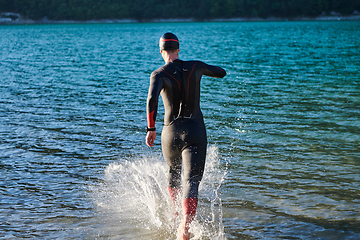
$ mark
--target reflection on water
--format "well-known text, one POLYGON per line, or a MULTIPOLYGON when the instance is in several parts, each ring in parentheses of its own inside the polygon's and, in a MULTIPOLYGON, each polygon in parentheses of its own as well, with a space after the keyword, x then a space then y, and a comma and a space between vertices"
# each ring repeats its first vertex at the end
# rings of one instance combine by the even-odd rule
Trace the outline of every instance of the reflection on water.
MULTIPOLYGON (((251 23, 189 23, 117 24, 0 26, 0 122, 0 236, 6 239, 31 238, 92 239, 110 238, 121 239, 173 239, 177 227, 168 220, 171 210, 166 190, 166 166, 161 156, 160 139, 154 149, 148 149, 144 143, 146 119, 145 106, 150 73, 163 64, 157 45, 158 37, 168 30, 176 33, 181 41, 180 57, 184 59, 198 59, 224 67, 229 74, 223 79, 202 78, 202 107, 208 132, 209 154, 207 161, 207 172, 201 185, 199 211, 193 228, 197 239, 360 239, 360 150, 360 100, 359 95, 360 71, 360 22, 255 22, 251 23)), ((156 126, 161 129, 163 110, 161 105, 156 126)))

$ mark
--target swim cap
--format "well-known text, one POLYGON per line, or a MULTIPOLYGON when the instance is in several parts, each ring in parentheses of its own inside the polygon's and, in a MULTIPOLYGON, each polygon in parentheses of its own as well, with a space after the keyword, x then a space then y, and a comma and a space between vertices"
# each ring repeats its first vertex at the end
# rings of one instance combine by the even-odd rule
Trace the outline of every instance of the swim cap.
POLYGON ((179 41, 177 37, 173 33, 167 32, 169 33, 165 33, 160 39, 159 42, 159 46, 160 50, 174 50, 179 49, 179 41))

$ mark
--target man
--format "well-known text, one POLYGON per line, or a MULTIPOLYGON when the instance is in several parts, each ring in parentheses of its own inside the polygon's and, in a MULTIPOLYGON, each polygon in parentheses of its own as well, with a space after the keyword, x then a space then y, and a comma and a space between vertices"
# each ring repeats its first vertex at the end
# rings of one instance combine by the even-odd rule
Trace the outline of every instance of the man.
POLYGON ((206 131, 200 106, 200 82, 202 75, 220 78, 224 77, 226 74, 225 70, 219 67, 206 64, 200 61, 183 61, 179 59, 179 40, 173 33, 166 33, 160 38, 159 45, 161 54, 166 64, 155 71, 151 74, 147 103, 147 129, 146 143, 149 147, 153 147, 156 136, 155 122, 157 111, 159 94, 161 93, 165 110, 164 123, 161 138, 163 155, 169 167, 168 186, 169 193, 172 201, 175 205, 179 196, 182 191, 182 207, 183 217, 182 222, 179 228, 179 239, 190 239, 189 229, 190 225, 194 218, 197 206, 198 192, 198 187, 203 175, 205 163, 207 143, 206 131), (182 164, 184 168, 184 176, 183 187, 181 187, 181 174, 182 164))

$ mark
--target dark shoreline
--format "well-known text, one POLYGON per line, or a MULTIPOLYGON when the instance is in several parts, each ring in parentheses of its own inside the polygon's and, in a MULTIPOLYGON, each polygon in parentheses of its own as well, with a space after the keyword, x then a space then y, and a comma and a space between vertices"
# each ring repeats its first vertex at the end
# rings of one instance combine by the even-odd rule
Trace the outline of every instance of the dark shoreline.
POLYGON ((342 16, 340 15, 323 15, 315 17, 306 17, 306 16, 291 18, 281 18, 277 17, 259 18, 227 18, 209 19, 201 20, 190 18, 166 19, 136 20, 138 19, 113 19, 91 20, 82 21, 72 20, 50 20, 46 18, 39 20, 26 19, 21 17, 19 14, 17 19, 9 18, 0 18, 0 25, 16 25, 39 24, 76 24, 117 23, 170 23, 193 22, 256 22, 295 21, 360 21, 360 14, 355 15, 342 16))

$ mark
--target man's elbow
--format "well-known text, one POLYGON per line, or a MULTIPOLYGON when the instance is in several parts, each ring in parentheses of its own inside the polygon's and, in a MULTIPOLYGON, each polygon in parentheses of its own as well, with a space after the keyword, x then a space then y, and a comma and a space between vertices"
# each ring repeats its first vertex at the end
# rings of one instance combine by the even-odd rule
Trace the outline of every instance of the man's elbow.
POLYGON ((221 70, 219 76, 220 74, 219 78, 221 78, 225 77, 227 73, 226 72, 224 69, 220 68, 221 70))

